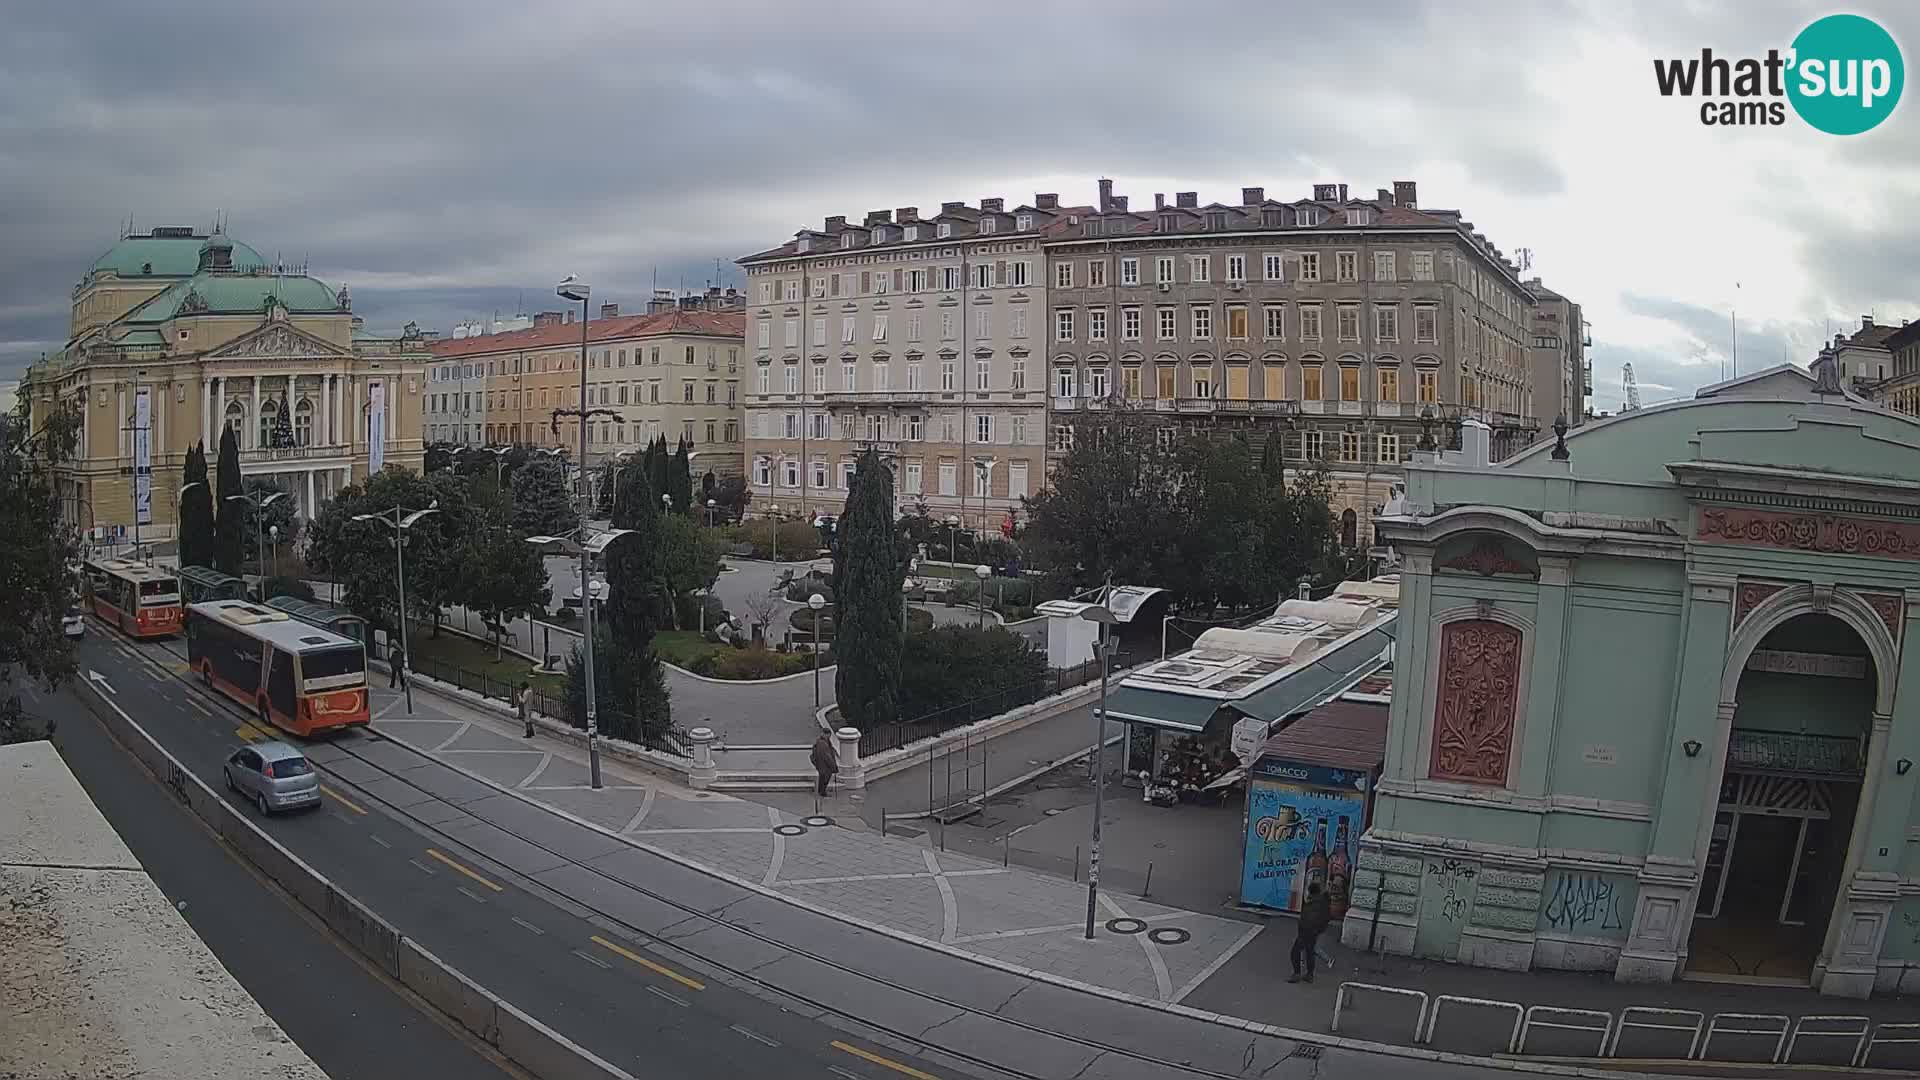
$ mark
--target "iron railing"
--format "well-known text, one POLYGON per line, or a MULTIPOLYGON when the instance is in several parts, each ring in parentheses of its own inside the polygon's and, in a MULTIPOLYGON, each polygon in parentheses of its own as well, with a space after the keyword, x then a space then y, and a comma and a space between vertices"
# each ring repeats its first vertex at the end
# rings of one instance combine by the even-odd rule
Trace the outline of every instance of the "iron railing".
MULTIPOLYGON (((1099 679, 1101 669, 1097 659, 1069 668, 1050 669, 1042 678, 973 700, 934 711, 912 719, 878 726, 862 733, 859 746, 861 757, 896 749, 1009 711, 1099 679)), ((1112 671, 1118 672, 1131 665, 1131 653, 1115 653, 1112 671)))
MULTIPOLYGON (((477 672, 434 657, 411 657, 407 665, 409 673, 429 678, 511 705, 522 680, 477 672)), ((690 756, 680 731, 671 727, 664 731, 647 728, 629 717, 611 710, 601 709, 597 720, 601 734, 635 743, 659 752, 681 757, 690 756)), ((584 730, 584 719, 576 717, 566 695, 537 688, 530 688, 529 708, 534 712, 560 720, 579 730, 584 730)))

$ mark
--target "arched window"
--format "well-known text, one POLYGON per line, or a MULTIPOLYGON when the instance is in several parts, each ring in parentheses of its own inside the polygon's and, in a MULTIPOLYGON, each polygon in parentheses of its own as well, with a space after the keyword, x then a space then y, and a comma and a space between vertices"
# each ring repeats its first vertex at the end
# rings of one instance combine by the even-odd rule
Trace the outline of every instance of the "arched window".
POLYGON ((1341 542, 1344 547, 1351 549, 1357 547, 1357 515, 1353 509, 1348 508, 1341 514, 1341 542))
POLYGON ((311 400, 303 398, 295 407, 294 418, 294 428, 296 445, 303 447, 312 446, 313 438, 314 410, 311 400))
POLYGON ((234 432, 236 443, 240 448, 246 448, 246 408, 238 399, 228 402, 225 413, 225 426, 234 432))
POLYGON ((257 429, 259 437, 253 446, 264 448, 272 446, 272 435, 274 423, 277 419, 279 405, 274 401, 270 399, 262 403, 257 429))

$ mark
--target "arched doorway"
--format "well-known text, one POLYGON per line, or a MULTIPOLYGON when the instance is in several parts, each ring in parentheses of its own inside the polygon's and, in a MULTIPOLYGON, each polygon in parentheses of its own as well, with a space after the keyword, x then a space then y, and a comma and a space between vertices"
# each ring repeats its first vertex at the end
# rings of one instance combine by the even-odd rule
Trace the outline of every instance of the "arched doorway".
POLYGON ((1848 865, 1848 847, 1860 795, 1876 703, 1877 673, 1868 645, 1852 627, 1835 615, 1811 612, 1790 617, 1769 630, 1750 654, 1739 677, 1734 714, 1689 945, 1687 976, 1712 979, 1773 980, 1806 986, 1812 979, 1848 865))
POLYGON ((1345 548, 1351 550, 1357 546, 1357 515, 1353 509, 1349 508, 1342 512, 1340 519, 1340 527, 1341 545, 1345 548))

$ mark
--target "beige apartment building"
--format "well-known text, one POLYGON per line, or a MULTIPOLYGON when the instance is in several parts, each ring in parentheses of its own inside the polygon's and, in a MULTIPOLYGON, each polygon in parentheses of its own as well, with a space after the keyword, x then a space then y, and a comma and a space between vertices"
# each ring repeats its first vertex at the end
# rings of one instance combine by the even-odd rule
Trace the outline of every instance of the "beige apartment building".
POLYGON ((420 401, 426 358, 425 341, 412 326, 392 337, 369 334, 354 315, 348 288, 333 289, 299 269, 270 265, 256 250, 219 231, 160 226, 144 233, 130 232, 90 266, 73 290, 69 341, 59 352, 30 367, 20 386, 37 429, 56 408, 74 409, 82 422, 77 457, 62 466, 57 479, 66 517, 100 542, 134 538, 137 520, 142 541, 168 541, 176 535, 179 486, 188 448, 204 441, 211 466, 223 428, 235 430, 243 475, 271 477, 291 494, 300 517, 309 517, 334 491, 385 466, 421 467, 420 401))
POLYGON ((1571 428, 1584 424, 1592 391, 1591 365, 1584 352, 1591 343, 1580 305, 1544 285, 1539 276, 1525 282, 1533 301, 1532 353, 1535 402, 1539 419, 1549 424, 1562 415, 1571 428))
MULTIPOLYGON (((643 447, 657 436, 692 444, 696 485, 704 474, 739 475, 741 455, 740 388, 744 317, 738 312, 669 304, 651 314, 623 316, 609 303, 585 327, 589 408, 603 411, 588 421, 587 455, 589 463, 643 447)), ((464 444, 475 441, 461 428, 479 429, 481 445, 534 445, 578 450, 579 418, 554 412, 579 409, 582 325, 565 312, 537 314, 530 329, 434 341, 425 415, 445 419, 430 436, 464 444)))
POLYGON ((843 506, 858 453, 871 446, 892 460, 901 511, 923 505, 935 516, 960 518, 974 529, 996 529, 1045 483, 1047 406, 1045 379, 1047 312, 1045 238, 1086 210, 1061 207, 1056 195, 1040 194, 1029 204, 1008 209, 1003 198, 943 203, 938 213, 922 217, 917 207, 870 211, 857 224, 835 215, 778 247, 739 259, 747 275, 746 466, 758 513, 837 514, 843 506))
POLYGON ((1557 387, 1537 394, 1532 353, 1535 302, 1516 267, 1457 211, 1420 209, 1414 182, 1402 181, 1370 198, 1350 198, 1345 184, 1318 184, 1307 198, 1272 199, 1259 187, 1242 188, 1237 202, 1201 204, 1197 192, 1182 192, 1136 211, 1102 179, 1098 204, 1053 224, 1046 234, 1046 347, 1051 450, 1056 459, 1072 446, 1078 416, 1117 407, 1148 410, 1176 430, 1245 431, 1256 447, 1278 436, 1291 460, 1330 462, 1345 544, 1371 545, 1371 517, 1384 505, 1424 430, 1444 443, 1454 422, 1471 416, 1492 424, 1497 457, 1528 443, 1553 420, 1561 396, 1557 387))

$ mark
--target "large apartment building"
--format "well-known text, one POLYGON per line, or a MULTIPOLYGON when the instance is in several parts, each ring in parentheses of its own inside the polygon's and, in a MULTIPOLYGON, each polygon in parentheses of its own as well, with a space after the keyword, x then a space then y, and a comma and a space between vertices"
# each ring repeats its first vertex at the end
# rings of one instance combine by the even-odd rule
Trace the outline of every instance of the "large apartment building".
MULTIPOLYGON (((657 437, 692 443, 697 474, 739 475, 741 451, 740 390, 744 320, 739 312, 667 302, 650 314, 623 316, 610 304, 585 325, 589 408, 606 412, 590 419, 586 452, 590 462, 643 447, 657 437)), ((432 343, 426 406, 431 438, 480 445, 518 444, 577 448, 579 419, 562 416, 555 427, 555 410, 578 410, 582 325, 559 312, 537 314, 530 329, 442 340, 432 343)))
POLYGON ((1538 276, 1525 283, 1534 301, 1531 352, 1533 368, 1535 415, 1545 425, 1562 416, 1571 428, 1585 423, 1592 391, 1591 362, 1585 357, 1590 338, 1580 305, 1544 285, 1538 276))
POLYGON ((836 215, 778 247, 739 259, 747 275, 746 468, 759 513, 836 514, 843 505, 858 453, 871 445, 893 460, 901 509, 924 505, 933 515, 961 517, 970 528, 995 529, 1045 482, 1047 407, 1044 369, 1048 328, 1045 238, 1079 218, 1086 208, 1062 208, 1056 195, 1040 194, 1030 204, 1009 209, 1002 198, 943 203, 938 213, 922 217, 917 207, 870 211, 857 223, 836 215))
POLYGON ((1290 459, 1330 461, 1345 543, 1371 543, 1370 518, 1387 500, 1424 428, 1444 442, 1448 423, 1472 416, 1494 425, 1497 456, 1523 445, 1553 419, 1562 395, 1557 386, 1538 394, 1533 357, 1535 301, 1517 268, 1457 211, 1420 209, 1415 182, 1401 181, 1369 198, 1351 198, 1344 184, 1317 184, 1309 197, 1280 201, 1258 187, 1243 187, 1236 202, 1201 204, 1197 191, 1155 196, 1152 208, 1135 209, 1103 179, 1097 205, 1049 228, 1045 239, 1051 447, 1057 458, 1072 446, 1077 418, 1093 411, 1132 408, 1148 411, 1175 429, 1243 430, 1257 447, 1279 436, 1290 459))

